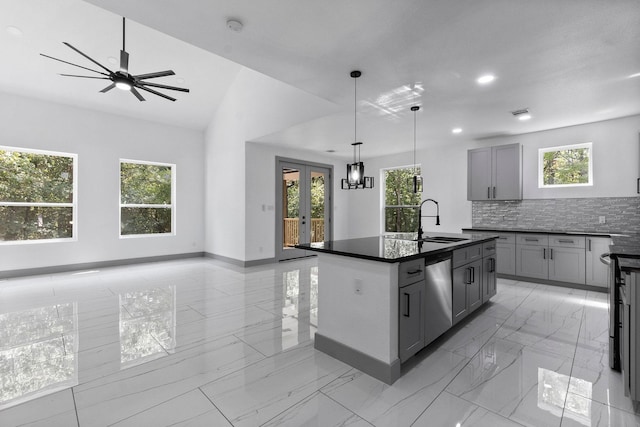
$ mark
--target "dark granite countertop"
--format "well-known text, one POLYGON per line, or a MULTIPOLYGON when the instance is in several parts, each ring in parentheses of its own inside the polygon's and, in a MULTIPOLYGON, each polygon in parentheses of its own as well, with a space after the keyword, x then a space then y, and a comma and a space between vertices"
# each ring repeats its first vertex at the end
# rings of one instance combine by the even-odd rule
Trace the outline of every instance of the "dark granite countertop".
POLYGON ((464 232, 493 232, 500 233, 500 232, 519 233, 554 234, 594 236, 603 237, 608 237, 618 235, 624 235, 624 233, 615 231, 606 233, 598 231, 580 230, 536 229, 514 228, 495 228, 473 227, 461 229, 464 232))
POLYGON ((627 235, 616 235, 612 236, 612 244, 610 247, 610 252, 612 257, 621 258, 635 258, 640 259, 640 235, 636 234, 631 234, 627 235))
POLYGON ((439 255, 457 249, 476 244, 490 241, 496 237, 482 234, 467 233, 463 234, 451 233, 425 233, 425 237, 430 236, 463 238, 463 241, 451 243, 429 242, 416 242, 416 233, 409 233, 398 236, 379 236, 331 241, 296 245, 297 248, 318 252, 391 263, 399 262, 439 255))
POLYGON ((625 272, 640 272, 640 258, 627 258, 623 257, 618 259, 618 265, 621 270, 625 272))

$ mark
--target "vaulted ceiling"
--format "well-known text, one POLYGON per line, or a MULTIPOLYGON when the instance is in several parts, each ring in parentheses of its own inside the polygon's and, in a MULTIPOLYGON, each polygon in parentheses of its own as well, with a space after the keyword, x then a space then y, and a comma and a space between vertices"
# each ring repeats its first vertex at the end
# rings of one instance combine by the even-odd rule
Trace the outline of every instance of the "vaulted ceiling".
POLYGON ((0 21, 3 27, 0 50, 4 64, 0 79, 0 90, 203 130, 242 66, 257 71, 331 103, 314 119, 258 137, 256 141, 321 151, 336 150, 337 155, 349 155, 354 136, 354 83, 348 73, 357 68, 363 73, 357 85, 358 139, 364 141, 363 154, 379 155, 410 150, 413 138, 413 116, 409 109, 414 103, 423 106, 417 117, 419 148, 505 134, 516 134, 640 114, 640 3, 636 0, 539 0, 535 1, 493 0, 349 0, 271 0, 86 0, 3 0, 0 4, 0 21), (56 74, 82 71, 37 55, 43 53, 87 66, 86 60, 61 43, 65 41, 115 69, 109 58, 117 58, 121 47, 121 16, 128 17, 127 40, 132 74, 173 68, 177 76, 158 78, 158 83, 189 87, 191 94, 177 93, 175 103, 149 95, 143 104, 126 91, 100 92, 102 81, 61 77, 56 74), (528 107, 533 118, 520 122, 509 112, 528 107), (229 18, 243 22, 243 31, 235 32, 226 27, 229 18), (486 73, 496 76, 491 84, 480 85, 475 80, 486 73), (456 127, 463 128, 460 134, 450 132, 456 127), (7 27, 18 27, 20 35, 7 27))

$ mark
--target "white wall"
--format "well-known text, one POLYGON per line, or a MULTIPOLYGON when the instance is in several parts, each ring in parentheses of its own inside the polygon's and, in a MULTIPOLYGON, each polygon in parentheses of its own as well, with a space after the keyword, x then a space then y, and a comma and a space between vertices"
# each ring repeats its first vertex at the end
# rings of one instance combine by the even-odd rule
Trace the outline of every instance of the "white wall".
POLYGON ((258 143, 246 143, 246 172, 247 176, 246 201, 246 260, 253 260, 266 259, 275 257, 276 186, 276 156, 334 166, 333 187, 333 239, 344 239, 348 234, 346 229, 348 224, 348 192, 340 189, 341 180, 343 176, 347 161, 338 161, 333 158, 308 151, 287 149, 258 143))
POLYGON ((606 197, 627 197, 636 195, 636 180, 640 175, 640 115, 617 119, 526 134, 490 139, 474 144, 478 146, 491 146, 518 142, 523 144, 523 199, 606 197), (583 143, 592 142, 593 158, 593 186, 566 188, 538 188, 538 149, 542 148, 583 143))
MULTIPOLYGON (((459 143, 443 145, 417 152, 416 162, 421 164, 425 187, 422 198, 433 198, 440 203, 441 226, 436 228, 428 217, 424 219, 424 229, 429 231, 460 232, 461 228, 471 227, 471 202, 467 201, 467 149, 520 142, 523 146, 523 198, 528 199, 545 198, 632 197, 636 195, 636 180, 640 175, 640 115, 625 118, 526 134, 501 137, 478 141, 460 139, 459 143), (592 141, 593 149, 594 185, 589 187, 546 189, 538 189, 537 169, 539 148, 572 144, 592 141)), ((349 220, 347 236, 351 238, 377 235, 382 231, 381 217, 382 183, 379 169, 384 168, 413 165, 413 152, 370 159, 363 158, 368 175, 376 177, 376 190, 353 190, 348 198, 349 220)), ((424 213, 431 216, 430 206, 425 203, 424 213)))
MULTIPOLYGON (((269 186, 274 186, 275 172, 272 158, 247 160, 246 142, 328 113, 336 108, 333 104, 250 69, 242 67, 206 131, 205 141, 206 182, 205 189, 206 209, 205 218, 206 252, 238 261, 273 258, 274 221, 268 222, 268 216, 274 211, 268 211, 264 216, 261 210, 261 204, 274 205, 273 201, 254 204, 254 199, 265 200, 276 196, 269 186), (272 168, 274 173, 269 173, 268 168, 272 168), (256 185, 260 192, 256 194, 256 185)), ((291 150, 287 150, 278 155, 286 156, 291 150)))
POLYGON ((0 145, 74 153, 78 154, 78 207, 77 242, 25 244, 0 244, 0 271, 156 256, 200 252, 204 249, 203 222, 203 133, 165 125, 40 101, 3 93, 0 99, 0 115, 3 119, 0 128, 0 145), (121 158, 172 163, 176 164, 177 199, 176 203, 177 235, 119 239, 119 162, 121 158))
MULTIPOLYGON (((439 202, 441 225, 436 227, 434 218, 423 218, 423 229, 427 231, 460 233, 461 228, 471 226, 471 202, 466 201, 466 148, 453 146, 454 147, 440 147, 416 152, 416 161, 421 167, 424 184, 423 200, 429 198, 439 202)), ((382 230, 383 179, 380 169, 413 165, 413 152, 370 159, 364 159, 366 175, 375 177, 376 181, 375 190, 354 190, 349 192, 349 218, 348 237, 352 238, 379 235, 382 230)), ((428 202, 423 209, 423 215, 435 215, 435 206, 428 202)))

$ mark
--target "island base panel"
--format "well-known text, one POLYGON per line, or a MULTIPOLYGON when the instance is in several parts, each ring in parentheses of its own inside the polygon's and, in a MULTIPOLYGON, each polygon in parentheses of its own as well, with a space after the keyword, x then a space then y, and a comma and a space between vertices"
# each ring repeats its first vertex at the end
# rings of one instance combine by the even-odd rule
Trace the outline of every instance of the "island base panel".
POLYGON ((365 373, 370 376, 390 385, 394 383, 401 375, 401 364, 399 358, 390 364, 388 364, 364 353, 324 336, 316 332, 314 343, 315 348, 365 373))

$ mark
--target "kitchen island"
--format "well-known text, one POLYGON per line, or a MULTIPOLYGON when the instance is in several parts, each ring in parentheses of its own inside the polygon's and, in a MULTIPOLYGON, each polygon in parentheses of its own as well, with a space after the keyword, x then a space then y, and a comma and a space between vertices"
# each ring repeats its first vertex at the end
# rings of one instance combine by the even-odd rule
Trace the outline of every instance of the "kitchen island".
POLYGON ((400 377, 401 364, 484 303, 495 294, 495 237, 484 234, 459 234, 439 233, 429 235, 417 242, 416 235, 382 236, 304 244, 296 247, 318 253, 319 272, 318 297, 318 329, 315 336, 315 348, 328 354, 390 385, 400 377))

